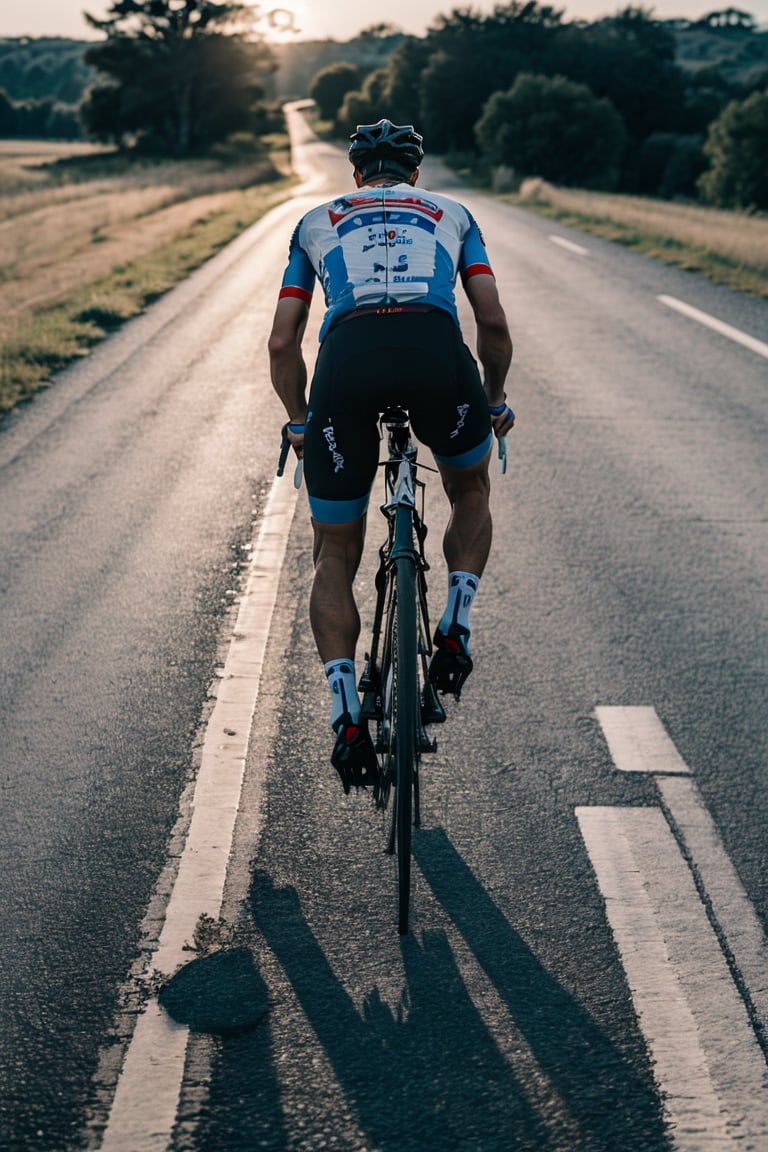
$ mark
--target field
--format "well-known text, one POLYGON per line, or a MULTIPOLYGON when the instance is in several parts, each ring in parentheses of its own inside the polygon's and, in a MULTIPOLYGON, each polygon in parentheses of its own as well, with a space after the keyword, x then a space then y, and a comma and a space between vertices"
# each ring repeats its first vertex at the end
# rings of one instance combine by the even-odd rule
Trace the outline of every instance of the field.
MULTIPOLYGON (((270 152, 202 160, 133 163, 97 146, 0 140, 0 416, 47 384, 56 371, 86 352, 112 328, 139 312, 286 196, 290 181, 286 142, 277 137, 270 152)), ((540 180, 528 180, 517 194, 502 198, 745 291, 768 298, 768 218, 646 199, 555 188, 540 180)))
POLYGON ((553 187, 541 180, 527 180, 516 195, 504 198, 563 222, 631 247, 647 255, 704 275, 735 288, 768 298, 768 216, 723 211, 687 204, 553 187))
POLYGON ((134 314, 219 249, 287 193, 285 154, 258 154, 252 157, 132 164, 101 148, 33 142, 0 141, 0 414, 47 383, 52 373, 76 356, 84 354, 111 327, 134 314))

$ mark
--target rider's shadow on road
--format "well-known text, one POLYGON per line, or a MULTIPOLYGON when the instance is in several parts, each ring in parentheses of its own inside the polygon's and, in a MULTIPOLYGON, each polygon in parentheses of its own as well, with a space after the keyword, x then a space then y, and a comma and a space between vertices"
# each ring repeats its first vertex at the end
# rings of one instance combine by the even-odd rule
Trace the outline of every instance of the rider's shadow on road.
MULTIPOLYGON (((646 1080, 639 1080, 580 1005, 550 976, 483 889, 441 829, 420 832, 414 845, 417 863, 493 987, 547 1085, 523 1083, 489 1031, 470 996, 445 933, 439 929, 403 939, 402 954, 407 986, 403 1005, 394 1011, 374 987, 360 1010, 337 977, 305 918, 295 888, 276 888, 267 872, 256 873, 251 896, 254 918, 331 1065, 346 1102, 341 1115, 322 1119, 334 1093, 322 1103, 309 1088, 301 1108, 307 1124, 303 1143, 294 1116, 284 1116, 280 1070, 275 1065, 269 1027, 222 1044, 221 1059, 213 1080, 214 1103, 202 1148, 218 1149, 371 1148, 381 1152, 433 1152, 564 1148, 594 1152, 666 1148, 657 1099, 646 1080)), ((295 1077, 302 1058, 287 1060, 288 1075, 295 1077)))

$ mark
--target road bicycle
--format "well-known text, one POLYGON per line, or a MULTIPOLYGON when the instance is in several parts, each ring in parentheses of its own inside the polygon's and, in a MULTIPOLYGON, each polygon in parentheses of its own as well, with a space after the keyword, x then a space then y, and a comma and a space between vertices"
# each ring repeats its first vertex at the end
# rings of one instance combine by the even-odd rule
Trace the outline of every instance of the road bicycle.
MULTIPOLYGON (((388 523, 387 538, 379 550, 379 565, 375 580, 376 602, 370 647, 358 686, 362 699, 361 719, 376 723, 375 747, 379 761, 380 779, 374 794, 377 807, 387 810, 393 797, 385 851, 397 856, 398 886, 398 927, 400 934, 408 933, 410 902, 412 828, 420 825, 419 761, 423 754, 436 752, 436 741, 427 736, 426 725, 443 721, 446 715, 428 678, 428 665, 432 650, 427 601, 425 542, 427 530, 424 518, 424 484, 417 476, 417 468, 429 468, 417 462, 417 449, 412 438, 408 413, 400 407, 391 407, 380 416, 381 431, 387 435, 388 457, 383 463, 385 496, 381 509, 388 523)), ((277 474, 282 477, 290 446, 284 426, 277 474)), ((293 484, 300 485, 302 475, 297 465, 293 484)))
MULTIPOLYGON (((374 745, 379 761, 380 779, 374 794, 377 805, 385 810, 392 804, 385 850, 397 858, 398 895, 397 920, 399 933, 404 936, 409 930, 412 832, 421 822, 419 767, 422 755, 436 753, 437 743, 427 732, 427 727, 444 722, 447 716, 427 672, 433 651, 427 597, 425 541, 428 532, 424 517, 424 485, 416 470, 437 471, 419 461, 406 409, 390 406, 380 416, 380 424, 387 441, 388 457, 383 463, 385 495, 380 509, 387 521, 387 537, 379 550, 379 564, 375 579, 376 600, 370 645, 358 686, 362 698, 361 719, 376 724, 374 745)), ((277 475, 282 475, 290 446, 285 425, 277 475)), ((506 446, 503 438, 497 442, 502 472, 506 471, 506 446)), ((298 486, 302 477, 298 467, 293 482, 298 486)))
MULTIPOLYGON (((361 719, 376 722, 375 749, 379 757, 380 777, 376 804, 386 809, 394 793, 385 851, 397 857, 398 889, 398 929, 401 936, 409 932, 412 829, 420 827, 420 757, 437 752, 437 741, 428 734, 427 728, 445 721, 446 714, 428 672, 433 649, 428 607, 426 574, 429 570, 425 552, 427 528, 424 516, 425 483, 418 478, 417 470, 438 471, 420 462, 411 431, 408 411, 396 405, 385 410, 379 419, 382 430, 386 435, 388 454, 383 464, 385 497, 380 509, 387 521, 387 537, 379 550, 379 564, 375 579, 376 601, 370 647, 358 686, 362 696, 361 719)), ((506 441, 502 437, 497 444, 502 473, 506 472, 506 441)))
POLYGON ((379 550, 379 566, 375 577, 376 601, 370 647, 358 686, 362 697, 361 719, 376 723, 375 748, 379 758, 380 780, 376 797, 377 804, 385 810, 391 801, 391 816, 385 851, 397 857, 398 889, 398 929, 401 935, 409 931, 412 829, 421 823, 419 766, 422 755, 435 753, 438 744, 427 733, 428 726, 445 721, 445 712, 427 675, 432 646, 428 607, 426 574, 429 569, 425 554, 424 483, 417 477, 417 469, 435 470, 418 463, 407 411, 395 406, 382 413, 380 424, 387 437, 388 457, 383 463, 385 495, 381 510, 387 521, 387 537, 379 550))

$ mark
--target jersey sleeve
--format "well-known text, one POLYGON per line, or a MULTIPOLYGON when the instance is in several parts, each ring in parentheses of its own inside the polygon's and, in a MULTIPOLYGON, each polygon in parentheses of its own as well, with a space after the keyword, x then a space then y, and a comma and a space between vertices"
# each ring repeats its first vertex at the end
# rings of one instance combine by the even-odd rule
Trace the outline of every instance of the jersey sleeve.
POLYGON ((467 212, 469 227, 463 241, 458 269, 464 284, 474 275, 494 275, 490 263, 481 231, 471 214, 467 212))
POLYGON ((307 254, 299 243, 300 222, 295 229, 290 242, 288 263, 284 273, 278 299, 289 298, 298 298, 309 306, 312 298, 316 274, 307 254))

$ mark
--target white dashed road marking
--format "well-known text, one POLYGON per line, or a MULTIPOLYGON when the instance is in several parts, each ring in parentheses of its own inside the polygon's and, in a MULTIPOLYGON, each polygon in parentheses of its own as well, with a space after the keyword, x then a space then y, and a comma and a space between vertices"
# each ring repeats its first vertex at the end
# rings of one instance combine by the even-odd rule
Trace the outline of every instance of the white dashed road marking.
POLYGON ((722 321, 674 297, 660 294, 657 298, 664 305, 738 343, 763 357, 768 358, 768 344, 761 341, 722 321))
POLYGON ((735 1146, 757 1150, 768 1146, 768 1068, 755 1031, 766 1034, 766 938, 687 767, 652 708, 600 708, 596 711, 617 769, 654 775, 664 808, 577 808, 577 818, 605 902, 607 914, 654 1067, 673 1146, 679 1152, 721 1151, 735 1146))
POLYGON ((673 1145, 677 1152, 713 1152, 738 1147, 765 1148, 768 1141, 768 1094, 765 1081, 766 1065, 744 1007, 689 870, 659 808, 580 808, 576 813, 606 906, 606 910, 651 1059, 673 1145))
POLYGON ((609 748, 615 767, 622 772, 660 774, 689 774, 690 770, 669 737, 653 707, 614 707, 596 707, 596 714, 609 748))
POLYGON ((589 254, 588 249, 565 238, 553 234, 549 236, 550 241, 575 254, 585 256, 589 254))

